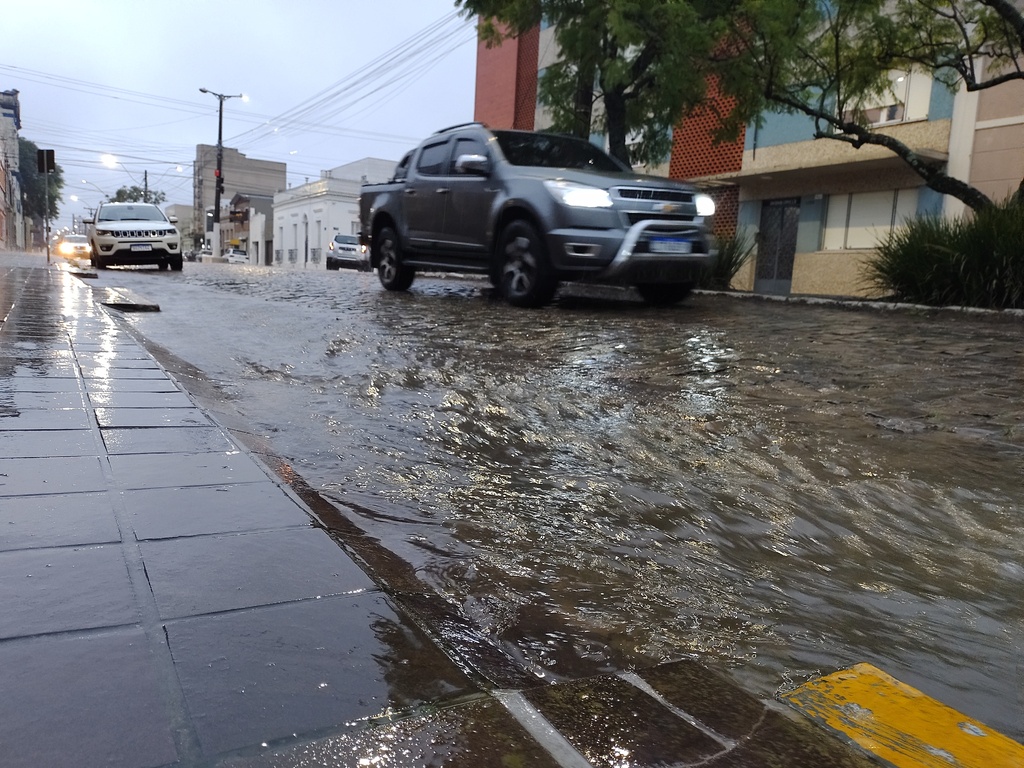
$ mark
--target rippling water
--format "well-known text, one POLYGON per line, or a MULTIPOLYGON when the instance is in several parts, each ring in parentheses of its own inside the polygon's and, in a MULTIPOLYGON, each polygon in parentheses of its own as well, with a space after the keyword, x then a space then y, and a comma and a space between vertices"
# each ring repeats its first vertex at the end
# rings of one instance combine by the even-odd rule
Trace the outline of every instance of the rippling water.
POLYGON ((224 383, 246 413, 311 484, 339 503, 352 520, 417 567, 420 576, 539 674, 571 676, 690 655, 730 672, 764 695, 850 663, 866 661, 1018 739, 1024 737, 1024 521, 1024 321, 938 313, 878 312, 701 296, 671 310, 650 310, 625 298, 568 297, 541 312, 515 310, 487 299, 476 282, 420 279, 408 295, 385 294, 371 275, 283 273, 197 266, 168 281, 132 275, 147 295, 167 291, 162 313, 133 319, 145 334, 224 383))

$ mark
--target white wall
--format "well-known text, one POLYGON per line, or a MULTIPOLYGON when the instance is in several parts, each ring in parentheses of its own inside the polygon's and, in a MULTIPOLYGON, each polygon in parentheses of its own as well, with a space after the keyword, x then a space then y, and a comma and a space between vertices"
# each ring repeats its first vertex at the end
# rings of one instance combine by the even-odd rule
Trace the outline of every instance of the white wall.
POLYGON ((273 266, 300 269, 325 269, 327 246, 336 234, 354 234, 358 232, 359 196, 362 183, 382 183, 390 178, 398 161, 365 158, 355 162, 324 171, 319 180, 289 189, 274 196, 273 235, 275 252, 273 266))

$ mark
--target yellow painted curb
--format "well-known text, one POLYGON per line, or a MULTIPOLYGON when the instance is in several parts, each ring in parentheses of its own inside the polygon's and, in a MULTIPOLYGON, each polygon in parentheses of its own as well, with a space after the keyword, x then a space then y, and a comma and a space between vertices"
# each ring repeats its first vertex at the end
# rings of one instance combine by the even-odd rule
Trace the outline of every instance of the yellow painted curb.
POLYGON ((862 663, 848 669, 811 681, 779 697, 784 701, 806 715, 847 736, 860 746, 899 768, 1024 768, 1024 746, 901 682, 870 664, 862 663))

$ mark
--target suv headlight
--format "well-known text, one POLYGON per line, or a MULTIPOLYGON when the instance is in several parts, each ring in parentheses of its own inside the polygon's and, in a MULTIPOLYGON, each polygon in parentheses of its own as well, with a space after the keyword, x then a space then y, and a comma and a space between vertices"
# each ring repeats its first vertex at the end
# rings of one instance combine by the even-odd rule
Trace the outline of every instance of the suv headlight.
POLYGON ((714 200, 709 196, 705 194, 697 194, 695 197, 695 202, 698 216, 703 217, 709 217, 714 215, 716 208, 714 200))
POLYGON ((543 184, 556 199, 567 206, 589 208, 603 208, 612 207, 613 203, 607 190, 562 180, 545 180, 543 184))

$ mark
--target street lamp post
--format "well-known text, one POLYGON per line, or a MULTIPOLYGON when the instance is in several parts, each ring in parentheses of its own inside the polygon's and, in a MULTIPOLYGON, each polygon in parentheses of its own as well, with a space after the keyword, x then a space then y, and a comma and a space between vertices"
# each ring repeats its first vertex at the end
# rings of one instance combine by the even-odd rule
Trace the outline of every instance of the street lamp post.
POLYGON ((218 134, 216 150, 215 193, 213 216, 213 223, 212 246, 214 258, 220 258, 221 254, 220 221, 221 195, 223 191, 223 176, 222 171, 223 149, 223 113, 224 101, 230 98, 243 98, 243 94, 228 95, 217 93, 201 87, 200 92, 215 96, 219 103, 218 134))

